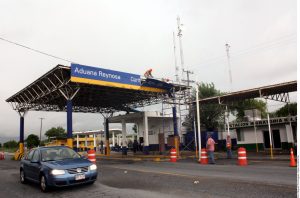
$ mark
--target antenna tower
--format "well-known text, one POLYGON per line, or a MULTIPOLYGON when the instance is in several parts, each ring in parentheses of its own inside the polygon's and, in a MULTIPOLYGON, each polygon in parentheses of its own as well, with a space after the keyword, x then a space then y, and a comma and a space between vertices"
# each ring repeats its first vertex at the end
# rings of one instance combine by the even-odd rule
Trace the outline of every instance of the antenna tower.
POLYGON ((173 38, 174 52, 174 57, 175 71, 176 82, 180 82, 179 73, 178 75, 179 71, 179 68, 177 64, 176 48, 175 34, 173 31, 173 38))
POLYGON ((180 18, 178 15, 177 20, 178 33, 177 35, 179 39, 180 56, 181 64, 181 76, 183 80, 183 70, 185 69, 184 66, 184 58, 183 54, 182 41, 182 31, 181 26, 184 25, 180 23, 180 18))
POLYGON ((228 89, 230 89, 229 92, 232 92, 232 79, 231 66, 230 61, 229 48, 231 47, 227 42, 225 45, 227 56, 228 67, 229 77, 230 88, 228 89))

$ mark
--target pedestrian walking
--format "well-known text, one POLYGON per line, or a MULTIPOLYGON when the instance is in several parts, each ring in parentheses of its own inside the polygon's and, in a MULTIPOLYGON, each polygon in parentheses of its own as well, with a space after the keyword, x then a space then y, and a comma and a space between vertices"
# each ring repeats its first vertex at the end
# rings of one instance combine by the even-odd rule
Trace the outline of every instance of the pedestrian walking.
POLYGON ((215 146, 215 142, 212 137, 211 134, 207 134, 209 135, 206 137, 208 137, 207 141, 206 146, 208 152, 209 158, 209 163, 211 164, 215 164, 214 155, 215 146))
POLYGON ((226 144, 227 154, 227 158, 230 159, 232 158, 232 143, 230 135, 228 134, 226 138, 226 144))

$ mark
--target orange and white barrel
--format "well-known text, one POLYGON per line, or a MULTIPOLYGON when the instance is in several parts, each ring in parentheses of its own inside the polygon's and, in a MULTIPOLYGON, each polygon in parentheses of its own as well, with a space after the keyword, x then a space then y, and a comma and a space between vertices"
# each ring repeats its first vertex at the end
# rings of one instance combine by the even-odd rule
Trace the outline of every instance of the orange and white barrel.
POLYGON ((242 147, 241 146, 238 150, 238 165, 242 166, 246 166, 248 165, 247 162, 246 149, 242 147))
POLYGON ((4 160, 5 158, 4 152, 0 152, 0 160, 4 160))
POLYGON ((174 149, 173 147, 170 151, 170 162, 177 162, 177 155, 175 147, 174 149))
POLYGON ((201 148, 201 152, 200 163, 203 164, 208 164, 208 156, 207 151, 204 147, 202 150, 201 148))
POLYGON ((90 149, 88 152, 88 158, 91 162, 95 164, 96 162, 96 157, 95 150, 94 149, 90 149))

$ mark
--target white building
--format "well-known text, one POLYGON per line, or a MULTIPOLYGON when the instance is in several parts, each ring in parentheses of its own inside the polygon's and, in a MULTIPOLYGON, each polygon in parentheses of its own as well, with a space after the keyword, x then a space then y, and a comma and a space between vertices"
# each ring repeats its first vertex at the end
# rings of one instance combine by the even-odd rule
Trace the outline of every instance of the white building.
MULTIPOLYGON (((245 147, 248 150, 256 150, 256 144, 260 151, 265 150, 270 150, 270 137, 269 133, 268 120, 266 119, 256 120, 258 119, 249 119, 248 121, 242 122, 234 122, 230 123, 230 129, 236 134, 237 140, 237 145, 245 147)), ((290 117, 286 117, 270 118, 271 140, 272 145, 275 150, 286 150, 293 146, 296 140, 297 134, 297 116, 292 116, 290 117)))
MULTIPOLYGON (((126 124, 131 123, 136 124, 137 128, 137 134, 136 134, 138 142, 143 144, 144 147, 150 147, 147 149, 154 150, 158 150, 159 148, 164 150, 163 146, 167 145, 169 138, 174 135, 174 131, 173 118, 172 116, 164 116, 159 112, 147 112, 143 112, 133 113, 122 115, 117 116, 109 118, 109 123, 122 123, 122 137, 126 137, 128 129, 126 128, 126 124)), ((123 143, 126 139, 122 139, 123 143)))

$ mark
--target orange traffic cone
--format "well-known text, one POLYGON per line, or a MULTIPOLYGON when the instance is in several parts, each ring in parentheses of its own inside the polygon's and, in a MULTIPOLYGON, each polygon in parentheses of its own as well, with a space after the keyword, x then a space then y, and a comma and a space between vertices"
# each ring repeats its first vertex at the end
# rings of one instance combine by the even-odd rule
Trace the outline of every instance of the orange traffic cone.
POLYGON ((293 150, 293 148, 291 148, 290 151, 290 167, 296 167, 297 166, 295 160, 293 150))

